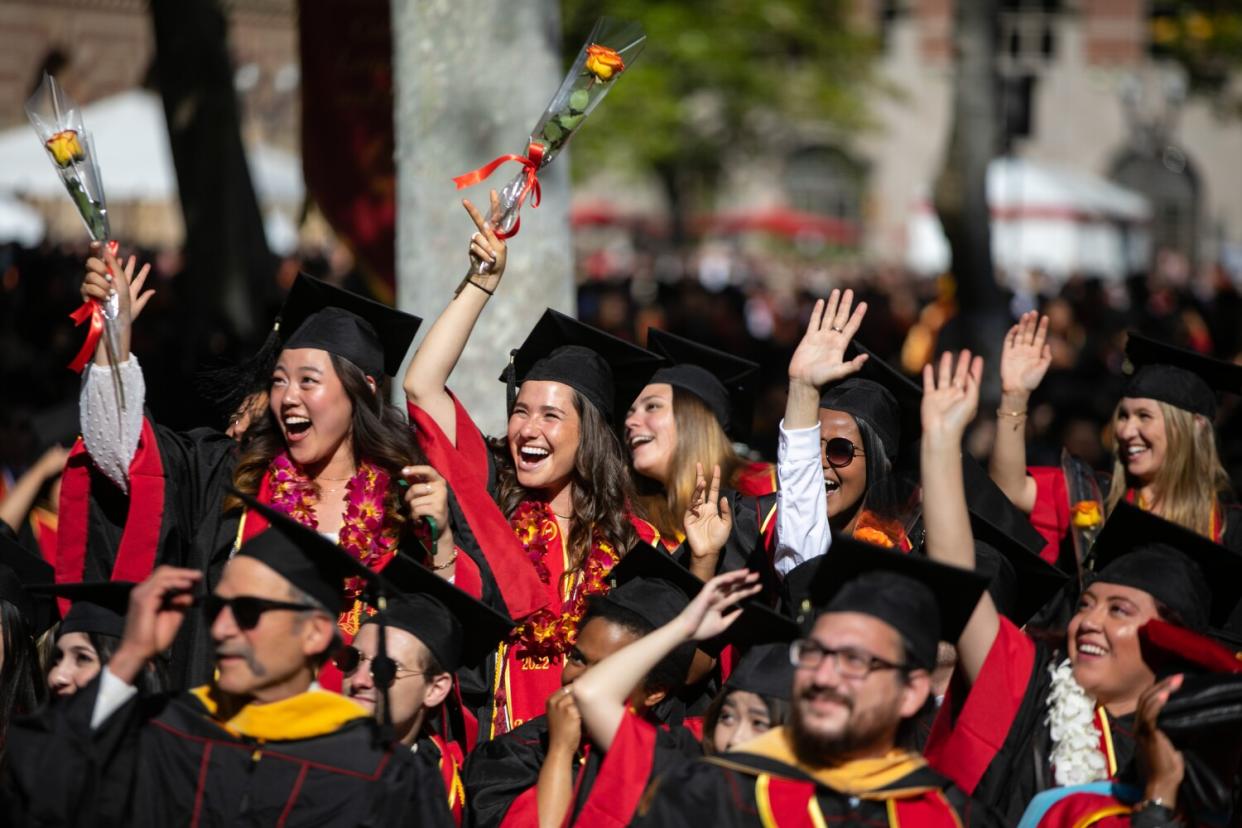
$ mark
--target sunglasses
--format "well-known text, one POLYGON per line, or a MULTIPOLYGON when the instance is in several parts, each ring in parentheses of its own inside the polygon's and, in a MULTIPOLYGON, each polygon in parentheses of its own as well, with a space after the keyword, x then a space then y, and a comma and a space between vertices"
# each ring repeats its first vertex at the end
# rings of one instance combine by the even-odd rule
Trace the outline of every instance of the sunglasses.
POLYGON ((399 678, 425 674, 420 671, 410 670, 402 667, 389 657, 386 666, 380 657, 374 657, 363 654, 359 649, 351 645, 344 645, 336 650, 332 656, 333 664, 347 677, 351 676, 362 667, 369 663, 371 674, 377 684, 384 683, 385 674, 391 669, 391 676, 387 678, 387 683, 399 678))
POLYGON ((864 452, 857 448, 849 439, 842 437, 835 437, 822 442, 824 455, 829 465, 833 468, 845 468, 851 464, 855 456, 865 456, 864 452))
POLYGON ((226 606, 229 608, 238 627, 243 630, 250 630, 256 627, 264 613, 274 610, 302 611, 320 609, 312 605, 270 600, 252 596, 240 596, 232 598, 224 598, 211 593, 202 601, 207 622, 212 624, 226 606))

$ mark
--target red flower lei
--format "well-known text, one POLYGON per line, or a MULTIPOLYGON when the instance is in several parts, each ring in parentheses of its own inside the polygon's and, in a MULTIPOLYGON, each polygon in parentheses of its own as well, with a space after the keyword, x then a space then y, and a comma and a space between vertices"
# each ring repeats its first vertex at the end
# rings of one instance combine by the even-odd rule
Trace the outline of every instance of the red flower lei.
MULTIPOLYGON (((607 576, 619 559, 612 545, 603 540, 598 532, 593 532, 591 550, 582 566, 580 574, 569 597, 563 600, 559 610, 541 609, 529 617, 513 634, 518 656, 524 658, 557 658, 568 652, 576 640, 578 623, 585 611, 587 598, 608 591, 607 576)), ((554 516, 546 503, 539 501, 523 501, 509 519, 518 540, 523 546, 541 581, 549 585, 551 577, 545 561, 549 543, 558 531, 554 516)))
MULTIPOLYGON (((361 461, 356 473, 346 484, 346 508, 338 539, 341 548, 372 570, 392 555, 396 545, 397 533, 386 513, 384 499, 390 480, 388 473, 369 461, 361 461)), ((318 498, 315 484, 282 452, 273 458, 268 472, 271 491, 271 506, 309 528, 317 530, 318 524, 313 508, 318 498)), ((363 590, 362 578, 349 578, 345 584, 345 595, 357 601, 363 590)), ((347 611, 346 615, 353 615, 354 611, 347 611)))

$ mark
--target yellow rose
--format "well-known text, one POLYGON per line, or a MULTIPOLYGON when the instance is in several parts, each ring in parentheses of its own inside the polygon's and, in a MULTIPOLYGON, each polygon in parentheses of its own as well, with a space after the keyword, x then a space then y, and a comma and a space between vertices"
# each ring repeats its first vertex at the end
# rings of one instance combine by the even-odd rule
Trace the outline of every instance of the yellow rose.
POLYGON ((602 81, 607 81, 625 69, 625 64, 619 53, 607 47, 593 44, 587 47, 587 56, 585 64, 585 69, 593 74, 602 81))
POLYGON ((1101 524, 1103 519, 1098 502, 1093 500, 1083 500, 1074 504, 1071 519, 1074 527, 1082 529, 1092 528, 1101 524))
POLYGON ((62 167, 67 167, 74 161, 84 160, 85 154, 79 141, 76 132, 72 130, 64 130, 55 134, 46 142, 46 146, 52 154, 56 164, 62 167))

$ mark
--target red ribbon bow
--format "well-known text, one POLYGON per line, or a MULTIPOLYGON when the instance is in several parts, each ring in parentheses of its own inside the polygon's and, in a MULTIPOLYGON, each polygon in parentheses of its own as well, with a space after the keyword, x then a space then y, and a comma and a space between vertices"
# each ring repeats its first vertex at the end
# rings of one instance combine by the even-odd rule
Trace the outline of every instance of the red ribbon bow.
MULTIPOLYGON (((83 346, 68 366, 71 370, 80 373, 92 358, 104 329, 103 308, 97 300, 91 299, 86 301, 68 316, 74 321, 76 327, 90 319, 90 325, 83 346)), ((107 245, 108 251, 115 255, 119 246, 116 241, 108 241, 107 245)))
MULTIPOLYGON (((482 167, 453 179, 457 189, 462 189, 481 182, 489 177, 503 164, 509 162, 517 162, 526 168, 526 180, 517 202, 518 210, 528 194, 532 194, 531 201, 532 207, 537 207, 541 200, 541 189, 537 176, 545 151, 543 143, 533 141, 529 143, 526 155, 506 154, 498 157, 482 167)), ((520 228, 520 213, 512 229, 506 232, 498 228, 495 231, 498 238, 507 239, 517 235, 520 228)))

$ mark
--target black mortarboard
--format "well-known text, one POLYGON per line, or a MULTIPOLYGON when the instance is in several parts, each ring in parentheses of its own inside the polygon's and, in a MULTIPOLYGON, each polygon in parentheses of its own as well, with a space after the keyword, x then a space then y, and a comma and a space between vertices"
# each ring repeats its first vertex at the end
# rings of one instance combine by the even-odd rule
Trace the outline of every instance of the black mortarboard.
POLYGON ((753 693, 768 698, 790 699, 794 670, 790 655, 790 646, 788 641, 754 646, 748 650, 731 672, 725 684, 725 690, 739 690, 753 693))
POLYGON ((1021 627, 1052 599, 1069 580, 1068 576, 1039 555, 1045 544, 1044 538, 1033 528, 1028 519, 1000 490, 979 463, 968 455, 963 455, 963 476, 972 531, 976 545, 976 570, 989 578, 988 590, 999 612, 1021 627))
POLYGON ((593 404, 607 420, 612 421, 617 397, 622 396, 628 403, 660 364, 660 358, 641 348, 549 308, 545 312, 521 346, 512 353, 510 365, 500 377, 501 381, 512 382, 514 387, 528 380, 556 381, 568 385, 593 404))
POLYGON ((1215 417, 1217 402, 1215 392, 1220 391, 1242 394, 1242 366, 1209 357, 1163 343, 1134 332, 1129 332, 1126 347, 1126 356, 1134 370, 1123 392, 1124 397, 1154 399, 1211 419, 1215 417))
POLYGON ((419 639, 446 671, 455 672, 462 666, 473 667, 480 663, 514 627, 513 620, 497 612, 405 555, 397 554, 379 574, 387 597, 386 609, 366 619, 366 623, 381 623, 405 631, 419 639))
POLYGON ((844 537, 836 537, 815 571, 810 586, 810 598, 819 613, 854 612, 870 615, 890 625, 900 633, 908 644, 914 665, 929 670, 935 666, 938 641, 956 642, 975 608, 987 584, 986 578, 975 572, 939 563, 920 556, 896 552, 844 537))
POLYGON ((317 348, 347 359, 372 377, 396 376, 422 321, 419 317, 403 312, 305 275, 300 274, 289 293, 277 322, 277 329, 284 339, 283 348, 317 348))
POLYGON ((58 636, 75 632, 101 634, 120 639, 124 632, 126 614, 128 609, 130 593, 136 584, 129 581, 98 581, 37 585, 30 588, 32 592, 60 597, 71 601, 71 606, 59 625, 58 636))
POLYGON ((1177 613, 1186 625, 1197 631, 1204 631, 1211 625, 1223 626, 1239 601, 1242 578, 1242 556, 1197 533, 1123 501, 1115 506, 1092 548, 1093 580, 1141 589, 1177 613))
POLYGON ((656 371, 649 383, 666 383, 695 395, 708 407, 727 434, 737 440, 749 438, 754 401, 754 383, 759 371, 758 364, 652 327, 648 332, 648 346, 651 351, 665 358, 671 365, 656 371))
MULTIPOLYGON (((639 613, 657 628, 674 619, 703 588, 704 582, 677 561, 677 552, 669 553, 644 543, 637 543, 616 566, 609 576, 616 586, 606 599, 639 613)), ((698 648, 713 655, 729 644, 742 648, 775 641, 789 641, 797 635, 797 626, 793 621, 751 599, 742 603, 740 611, 742 615, 720 636, 698 644, 698 648)))
POLYGON ((58 620, 59 614, 55 601, 45 594, 34 594, 28 589, 29 585, 51 583, 55 578, 54 568, 39 555, 2 533, 0 537, 0 598, 14 605, 26 620, 32 634, 36 638, 48 629, 58 620))
POLYGON ((346 608, 345 579, 352 577, 363 578, 374 594, 378 586, 378 579, 371 570, 337 545, 314 530, 304 526, 246 494, 233 490, 234 494, 268 521, 270 527, 241 546, 236 555, 251 557, 265 564, 331 612, 340 612, 346 608))
POLYGON ((900 456, 909 456, 913 454, 907 447, 916 441, 921 433, 920 409, 923 389, 857 341, 851 341, 845 358, 852 359, 863 353, 869 357, 858 374, 826 388, 821 396, 820 407, 843 411, 866 422, 879 437, 891 464, 900 456))

